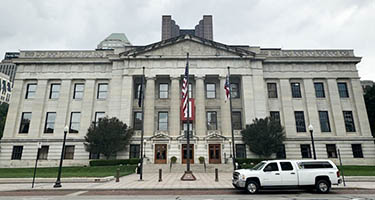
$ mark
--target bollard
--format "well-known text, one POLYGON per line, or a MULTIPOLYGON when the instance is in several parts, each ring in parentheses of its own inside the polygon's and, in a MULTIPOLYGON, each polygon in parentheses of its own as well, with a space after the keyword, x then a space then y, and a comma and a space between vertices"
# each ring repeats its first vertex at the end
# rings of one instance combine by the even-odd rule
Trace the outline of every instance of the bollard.
POLYGON ((116 182, 117 182, 121 181, 119 180, 120 174, 120 168, 117 168, 116 171, 116 182))
POLYGON ((162 182, 162 169, 159 169, 159 180, 157 181, 162 182))
POLYGON ((218 170, 219 169, 215 168, 215 182, 218 182, 219 180, 218 174, 218 170))

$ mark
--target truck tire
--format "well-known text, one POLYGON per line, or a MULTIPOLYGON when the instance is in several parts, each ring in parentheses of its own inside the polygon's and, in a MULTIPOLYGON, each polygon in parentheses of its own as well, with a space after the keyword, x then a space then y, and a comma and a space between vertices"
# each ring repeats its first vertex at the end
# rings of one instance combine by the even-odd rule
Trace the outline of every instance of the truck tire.
POLYGON ((322 179, 320 180, 318 180, 315 185, 316 191, 319 193, 328 193, 331 187, 331 183, 330 185, 329 181, 322 179))
POLYGON ((251 194, 255 194, 259 191, 259 187, 260 187, 258 183, 255 181, 250 180, 248 181, 247 181, 245 189, 247 193, 251 194))

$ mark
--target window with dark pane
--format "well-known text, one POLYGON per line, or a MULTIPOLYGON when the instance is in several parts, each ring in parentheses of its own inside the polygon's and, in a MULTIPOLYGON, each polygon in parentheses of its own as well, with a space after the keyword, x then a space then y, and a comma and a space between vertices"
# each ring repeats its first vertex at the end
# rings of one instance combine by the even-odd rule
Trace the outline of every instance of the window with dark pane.
POLYGON ((232 117, 233 123, 232 125, 234 130, 242 130, 241 112, 235 111, 237 112, 232 112, 232 117))
POLYGON ((142 130, 142 112, 134 112, 134 119, 133 124, 134 122, 133 126, 134 130, 142 130))
POLYGON ((42 146, 41 149, 37 150, 39 151, 39 160, 47 160, 48 158, 49 146, 42 146))
POLYGON ((140 158, 140 145, 138 144, 130 144, 129 157, 130 158, 140 158))
POLYGON ((268 98, 278 98, 277 91, 277 84, 275 83, 267 83, 268 98))
POLYGON ((56 112, 47 112, 46 117, 44 132, 45 133, 52 133, 54 132, 54 128, 56 117, 56 112))
POLYGON ((315 94, 316 94, 316 98, 325 98, 324 84, 321 82, 316 82, 315 84, 314 82, 315 94))
POLYGON ((286 157, 285 144, 282 144, 279 149, 276 153, 276 158, 283 159, 287 158, 286 157))
POLYGON ((352 111, 343 111, 345 126, 347 132, 353 132, 357 131, 355 129, 354 119, 353 118, 352 111))
POLYGON ((70 122, 70 126, 69 133, 78 133, 80 128, 80 119, 81 113, 79 112, 72 112, 71 115, 70 122))
POLYGON ((32 113, 30 112, 23 112, 22 115, 20 124, 20 128, 19 133, 28 133, 29 131, 30 123, 32 115, 32 113))
POLYGON ((246 158, 246 145, 244 144, 236 144, 236 158, 246 158))
POLYGON ((13 146, 12 157, 11 155, 11 160, 21 160, 22 156, 23 148, 23 146, 13 146))
POLYGON ((295 113, 295 118, 296 128, 297 132, 306 132, 306 128, 304 116, 304 112, 302 111, 297 111, 293 112, 295 113))
POLYGON ((337 158, 336 144, 326 144, 327 156, 329 158, 337 158))
POLYGON ((74 155, 75 147, 74 145, 67 145, 65 148, 64 160, 65 159, 70 159, 70 160, 74 159, 74 155))
POLYGON ((271 120, 274 120, 279 122, 280 123, 281 122, 280 117, 280 112, 278 111, 270 111, 270 116, 271 120))
POLYGON ((231 88, 231 97, 234 98, 240 98, 240 94, 239 85, 238 83, 232 83, 230 84, 231 88))
POLYGON ((328 111, 319 111, 319 117, 321 129, 321 132, 331 132, 329 118, 328 111))
POLYGON ((296 82, 292 82, 294 83, 291 83, 291 87, 292 95, 293 98, 300 98, 302 97, 301 92, 300 83, 296 82))
POLYGON ((207 119, 207 130, 217 130, 217 115, 215 111, 209 111, 206 113, 207 119))
POLYGON ((363 158, 362 145, 360 144, 353 144, 351 145, 352 147, 353 157, 356 158, 363 158))
POLYGON ((311 153, 311 149, 309 144, 301 144, 300 146, 302 158, 312 158, 311 153))
POLYGON ((347 83, 345 82, 338 82, 337 85, 338 85, 338 89, 340 98, 348 98, 349 96, 347 85, 347 83))

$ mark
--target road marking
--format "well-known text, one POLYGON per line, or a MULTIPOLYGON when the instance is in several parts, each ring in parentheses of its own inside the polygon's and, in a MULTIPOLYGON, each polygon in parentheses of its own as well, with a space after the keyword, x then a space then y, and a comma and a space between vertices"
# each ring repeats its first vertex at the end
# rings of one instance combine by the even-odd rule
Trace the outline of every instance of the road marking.
POLYGON ((67 196, 78 196, 82 194, 89 192, 87 191, 77 191, 79 192, 75 192, 70 194, 64 195, 67 196))

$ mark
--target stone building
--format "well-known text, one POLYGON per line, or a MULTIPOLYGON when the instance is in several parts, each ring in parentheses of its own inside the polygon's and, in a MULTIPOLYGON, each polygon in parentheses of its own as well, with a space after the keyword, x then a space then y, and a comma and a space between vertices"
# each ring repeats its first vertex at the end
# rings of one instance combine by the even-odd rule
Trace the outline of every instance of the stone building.
POLYGON ((0 72, 0 103, 9 103, 11 95, 11 90, 12 90, 11 86, 11 82, 9 76, 5 74, 0 72))
POLYGON ((85 151, 83 141, 90 123, 104 116, 116 117, 137 130, 131 143, 124 151, 117 154, 117 159, 138 157, 140 153, 140 142, 144 142, 146 163, 167 164, 172 156, 177 157, 177 164, 186 162, 186 139, 183 134, 187 124, 180 117, 181 87, 186 61, 186 53, 190 53, 190 69, 191 97, 194 101, 194 116, 191 142, 193 162, 198 163, 198 157, 204 157, 208 164, 231 162, 232 148, 234 144, 236 157, 255 157, 242 142, 240 131, 255 118, 270 116, 278 120, 285 127, 286 135, 284 150, 277 154, 278 157, 292 159, 311 158, 312 153, 310 135, 307 128, 310 123, 314 126, 315 145, 318 158, 328 158, 337 162, 337 151, 339 147, 344 164, 375 164, 375 151, 374 140, 371 135, 360 82, 356 65, 362 58, 354 56, 353 50, 295 50, 273 49, 244 45, 227 45, 190 34, 184 34, 144 46, 126 46, 113 50, 55 51, 21 51, 19 58, 14 60, 18 67, 3 139, 0 144, 0 167, 33 166, 37 151, 37 143, 42 141, 41 166, 57 166, 60 157, 64 125, 69 127, 64 165, 81 165, 100 156, 85 151), (142 124, 142 113, 137 103, 143 67, 146 75, 144 126, 145 140, 140 141, 140 131, 142 124), (229 103, 226 101, 223 89, 228 65, 231 70, 231 82, 233 102, 233 124, 231 124, 229 103), (231 125, 234 129, 235 141, 231 141, 231 125))

